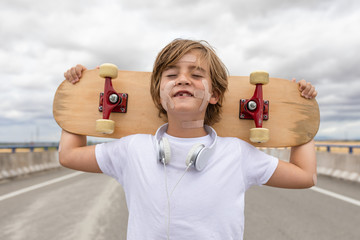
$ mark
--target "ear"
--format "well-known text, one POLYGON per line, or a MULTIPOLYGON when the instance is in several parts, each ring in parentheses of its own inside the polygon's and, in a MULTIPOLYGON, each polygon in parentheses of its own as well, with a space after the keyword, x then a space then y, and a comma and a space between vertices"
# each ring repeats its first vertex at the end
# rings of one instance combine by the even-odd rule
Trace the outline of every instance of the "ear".
POLYGON ((213 91, 213 92, 210 99, 209 103, 212 104, 216 104, 219 100, 220 95, 217 91, 213 91))

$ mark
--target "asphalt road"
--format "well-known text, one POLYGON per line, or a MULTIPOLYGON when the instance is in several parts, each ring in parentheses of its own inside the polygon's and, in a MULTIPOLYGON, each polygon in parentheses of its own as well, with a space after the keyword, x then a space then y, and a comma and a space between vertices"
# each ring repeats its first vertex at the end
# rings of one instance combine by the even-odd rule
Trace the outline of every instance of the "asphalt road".
MULTIPOLYGON (((0 182, 0 240, 43 240, 56 239, 99 240, 126 239, 127 211, 122 189, 116 181, 104 175, 81 173, 61 168, 19 178, 0 182)), ((245 213, 245 234, 244 239, 249 240, 268 239, 284 240, 295 239, 318 240, 325 239, 330 240, 335 239, 360 240, 360 184, 319 176, 317 188, 329 190, 326 194, 309 189, 305 190, 289 190, 266 187, 254 187, 247 191, 245 213)))

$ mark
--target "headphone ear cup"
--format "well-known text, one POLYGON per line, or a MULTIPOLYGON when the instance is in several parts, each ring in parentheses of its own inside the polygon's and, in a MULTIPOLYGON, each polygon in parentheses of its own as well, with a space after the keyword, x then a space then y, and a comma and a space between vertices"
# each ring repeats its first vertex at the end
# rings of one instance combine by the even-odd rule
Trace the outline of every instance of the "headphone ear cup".
POLYGON ((160 162, 164 164, 164 161, 166 165, 167 164, 170 162, 171 156, 171 151, 170 144, 167 138, 163 137, 159 142, 159 158, 160 162))
POLYGON ((196 160, 196 164, 195 167, 197 171, 202 171, 206 166, 208 162, 208 160, 211 156, 211 150, 210 152, 209 148, 203 148, 199 153, 196 160))
POLYGON ((193 145, 188 154, 186 160, 186 166, 189 166, 192 162, 192 164, 196 165, 197 157, 200 152, 205 146, 202 144, 198 143, 194 145, 193 145))

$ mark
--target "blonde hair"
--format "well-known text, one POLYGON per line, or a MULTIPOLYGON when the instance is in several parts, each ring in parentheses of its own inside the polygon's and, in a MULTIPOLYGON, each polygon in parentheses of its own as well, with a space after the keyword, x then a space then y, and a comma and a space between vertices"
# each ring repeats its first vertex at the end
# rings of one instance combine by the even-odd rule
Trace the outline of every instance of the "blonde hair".
POLYGON ((212 125, 220 120, 221 116, 221 107, 224 100, 224 95, 228 85, 228 72, 225 66, 216 54, 214 49, 205 41, 199 41, 179 39, 175 39, 164 48, 162 50, 158 55, 154 64, 151 80, 150 92, 153 100, 156 106, 159 110, 159 117, 166 116, 166 111, 162 106, 160 102, 160 83, 162 74, 167 67, 174 64, 186 54, 193 50, 200 50, 200 59, 209 65, 210 75, 213 91, 217 93, 219 98, 218 102, 215 104, 209 104, 206 111, 204 122, 208 125, 212 125))

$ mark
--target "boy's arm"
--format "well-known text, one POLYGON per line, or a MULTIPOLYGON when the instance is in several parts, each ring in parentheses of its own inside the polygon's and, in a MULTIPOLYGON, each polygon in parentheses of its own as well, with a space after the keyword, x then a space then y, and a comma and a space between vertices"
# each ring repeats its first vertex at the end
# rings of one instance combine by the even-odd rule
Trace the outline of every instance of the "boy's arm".
POLYGON ((65 167, 77 170, 88 172, 101 173, 101 171, 97 163, 95 155, 95 146, 86 146, 87 141, 86 136, 76 135, 63 130, 62 133, 60 142, 59 147, 59 160, 61 165, 65 167))
MULTIPOLYGON (((316 184, 316 161, 315 144, 313 139, 311 141, 303 145, 297 146, 291 148, 290 162, 285 162, 280 160, 276 169, 272 176, 266 184, 266 185, 275 187, 290 188, 307 188, 312 186, 316 184)), ((314 87, 308 82, 302 79, 299 83, 299 90, 304 98, 310 99, 316 97, 317 93, 314 87)), ((293 79, 294 83, 297 80, 293 79)))
MULTIPOLYGON (((63 129, 59 146, 59 160, 61 165, 65 167, 73 169, 88 172, 102 173, 97 163, 95 155, 95 146, 87 146, 87 141, 86 136, 83 136, 70 133, 64 130, 63 129)), ((71 68, 64 73, 64 77, 70 82, 74 84, 78 82, 82 76, 82 72, 87 68, 79 64, 71 68)))
POLYGON ((308 188, 314 186, 316 183, 316 157, 314 140, 311 140, 310 142, 303 145, 291 148, 290 162, 287 162, 280 160, 276 169, 272 176, 266 184, 266 185, 275 187, 288 188, 308 188))

